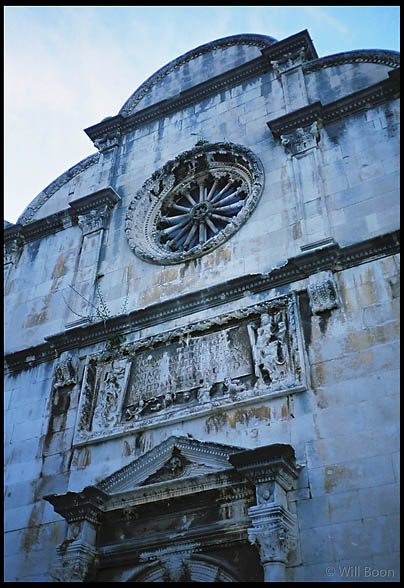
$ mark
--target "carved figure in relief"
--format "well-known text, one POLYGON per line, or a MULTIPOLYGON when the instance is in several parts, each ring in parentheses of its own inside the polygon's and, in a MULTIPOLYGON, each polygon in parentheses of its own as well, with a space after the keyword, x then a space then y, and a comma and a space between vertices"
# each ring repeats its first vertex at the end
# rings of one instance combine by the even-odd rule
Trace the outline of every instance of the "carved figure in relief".
POLYGON ((251 324, 249 330, 253 345, 253 354, 255 366, 255 372, 260 381, 267 383, 272 383, 284 378, 287 374, 287 363, 286 324, 280 312, 272 316, 265 312, 261 316, 260 326, 256 328, 256 336, 251 324))
POLYGON ((99 391, 99 399, 95 413, 94 411, 93 426, 96 425, 103 427, 108 427, 113 424, 116 417, 121 389, 121 385, 120 380, 123 376, 125 371, 125 367, 120 367, 116 368, 112 367, 112 369, 106 372, 104 376, 104 389, 99 391))
POLYGON ((236 397, 238 393, 239 393, 245 390, 246 388, 243 384, 242 385, 238 379, 233 380, 229 377, 225 377, 223 383, 225 392, 229 393, 232 397, 236 397))
POLYGON ((197 393, 197 398, 199 403, 206 403, 211 401, 211 396, 212 384, 208 383, 209 382, 205 383, 203 379, 199 381, 201 385, 197 393))
POLYGON ((74 364, 71 356, 69 355, 60 358, 57 362, 54 369, 54 377, 53 388, 55 389, 75 384, 77 380, 76 367, 74 364))
POLYGON ((139 420, 140 417, 146 405, 145 401, 143 399, 139 399, 138 403, 137 404, 126 407, 125 412, 125 420, 129 421, 130 420, 139 420))

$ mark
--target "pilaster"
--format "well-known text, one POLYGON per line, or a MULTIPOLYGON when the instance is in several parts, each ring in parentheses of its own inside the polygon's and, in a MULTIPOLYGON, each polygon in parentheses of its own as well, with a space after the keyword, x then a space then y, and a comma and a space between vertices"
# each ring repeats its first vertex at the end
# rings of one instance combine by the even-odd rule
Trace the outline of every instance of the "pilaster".
POLYGON ((282 445, 279 444, 238 453, 230 457, 230 461, 242 475, 255 485, 257 505, 249 508, 248 513, 251 519, 252 526, 248 529, 248 538, 251 544, 257 546, 264 571, 264 582, 286 582, 286 568, 292 554, 296 550, 298 540, 296 516, 289 510, 287 493, 293 489, 298 473, 293 448, 288 445, 282 445))
POLYGON ((88 323, 92 314, 94 314, 94 301, 96 278, 99 268, 100 256, 111 210, 120 199, 118 195, 110 186, 94 193, 71 202, 69 204, 77 216, 78 224, 82 231, 82 238, 75 273, 75 278, 70 299, 69 306, 71 313, 66 325, 66 329, 88 323))

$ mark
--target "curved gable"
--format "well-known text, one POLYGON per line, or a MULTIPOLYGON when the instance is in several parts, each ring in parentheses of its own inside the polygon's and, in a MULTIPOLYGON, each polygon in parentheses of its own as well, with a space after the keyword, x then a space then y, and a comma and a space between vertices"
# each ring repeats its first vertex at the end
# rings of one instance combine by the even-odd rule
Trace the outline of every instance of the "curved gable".
POLYGON ((321 101, 323 105, 332 102, 350 94, 364 89, 388 78, 388 73, 393 69, 400 68, 400 54, 394 51, 380 50, 356 50, 332 55, 314 60, 306 64, 303 68, 310 103, 321 101))
POLYGON ((196 48, 175 59, 157 71, 138 88, 125 103, 118 114, 126 117, 140 110, 157 103, 205 81, 261 56, 261 50, 277 42, 273 37, 253 34, 243 34, 219 39, 196 48))

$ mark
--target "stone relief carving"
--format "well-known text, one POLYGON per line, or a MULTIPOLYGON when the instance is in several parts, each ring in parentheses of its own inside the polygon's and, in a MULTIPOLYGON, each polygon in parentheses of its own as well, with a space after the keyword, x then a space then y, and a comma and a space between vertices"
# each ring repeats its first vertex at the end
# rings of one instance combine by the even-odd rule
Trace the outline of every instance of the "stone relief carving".
POLYGON ((110 206, 104 205, 93 209, 86 213, 78 216, 78 224, 82 230, 84 235, 86 234, 106 228, 106 222, 108 218, 109 214, 110 206))
POLYGON ((314 147, 316 147, 320 138, 320 127, 318 122, 314 121, 310 126, 296 128, 295 132, 282 135, 280 135, 281 143, 291 155, 296 155, 304 152, 314 147))
POLYGON ((128 344, 120 349, 92 356, 88 360, 83 379, 78 422, 74 441, 78 444, 112 434, 158 426, 162 423, 192 418, 202 413, 209 414, 222 407, 255 401, 257 397, 286 394, 305 389, 304 364, 293 295, 261 303, 128 344))
POLYGON ((225 242, 248 218, 257 204, 264 185, 264 173, 262 164, 252 152, 244 147, 230 143, 204 144, 181 154, 147 179, 130 204, 126 218, 125 229, 128 241, 135 254, 146 261, 165 265, 178 263, 203 255, 225 242))
POLYGON ((289 52, 283 55, 281 59, 275 60, 271 60, 270 62, 273 67, 274 72, 276 77, 278 77, 285 71, 302 64, 306 61, 306 47, 302 47, 298 50, 293 52, 289 52))
POLYGON ((259 326, 255 327, 251 325, 249 331, 251 335, 253 353, 255 368, 255 372, 259 382, 268 383, 276 385, 282 380, 288 377, 290 370, 288 363, 288 357, 286 337, 286 327, 285 316, 280 311, 274 315, 270 315, 267 313, 262 313, 259 326))
POLYGON ((54 368, 54 373, 53 388, 56 389, 65 387, 70 386, 76 384, 77 380, 77 366, 70 354, 63 354, 57 361, 54 368))
POLYGON ((114 366, 112 363, 111 368, 104 372, 104 377, 98 393, 98 400, 96 408, 94 412, 93 420, 92 424, 93 428, 107 428, 114 424, 119 408, 119 402, 122 385, 122 381, 125 375, 125 366, 114 366))
POLYGON ((313 312, 317 314, 329 310, 336 308, 340 306, 337 290, 333 273, 329 270, 320 272, 309 277, 309 283, 307 289, 313 312))

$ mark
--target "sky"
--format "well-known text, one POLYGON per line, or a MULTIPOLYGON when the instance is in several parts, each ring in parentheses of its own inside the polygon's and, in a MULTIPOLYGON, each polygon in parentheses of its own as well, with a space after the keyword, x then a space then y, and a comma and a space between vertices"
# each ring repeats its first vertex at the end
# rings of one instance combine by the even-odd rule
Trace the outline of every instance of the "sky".
POLYGON ((137 88, 158 69, 177 57, 196 47, 222 37, 245 33, 265 34, 281 40, 305 29, 309 31, 319 57, 357 49, 382 49, 399 50, 399 6, 4 6, 4 218, 13 224, 33 199, 61 174, 84 158, 97 151, 83 130, 109 116, 114 116, 137 88))

